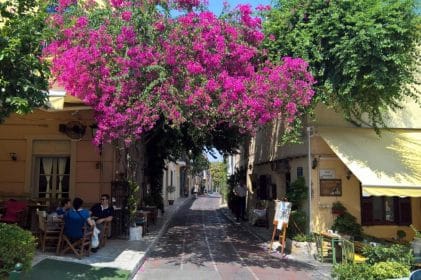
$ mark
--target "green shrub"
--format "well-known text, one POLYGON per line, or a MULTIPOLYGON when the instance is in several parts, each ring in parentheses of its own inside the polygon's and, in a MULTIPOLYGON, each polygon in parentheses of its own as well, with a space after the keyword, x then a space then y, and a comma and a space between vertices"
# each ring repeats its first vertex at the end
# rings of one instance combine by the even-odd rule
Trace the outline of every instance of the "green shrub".
POLYGON ((373 264, 381 262, 395 262, 400 263, 408 267, 412 265, 414 258, 412 252, 408 246, 395 244, 389 247, 384 245, 372 246, 367 246, 363 248, 363 255, 368 258, 367 263, 369 264, 373 264))
POLYGON ((305 212, 301 210, 292 210, 290 214, 288 225, 287 236, 290 238, 298 234, 302 234, 306 231, 307 216, 305 212))
POLYGON ((371 272, 371 268, 369 265, 365 264, 339 264, 334 266, 332 272, 332 276, 334 279, 341 280, 348 280, 352 279, 359 280, 374 280, 374 276, 371 272))
POLYGON ((337 231, 340 233, 349 235, 353 236, 356 240, 361 240, 362 236, 362 228, 360 224, 358 224, 356 218, 348 212, 344 212, 344 213, 336 218, 332 227, 332 230, 337 231))
POLYGON ((410 272, 409 268, 405 265, 401 263, 395 262, 380 262, 373 265, 371 270, 375 280, 380 280, 405 277, 409 276, 410 272))
POLYGON ((19 262, 23 264, 23 270, 25 271, 31 268, 31 263, 35 252, 36 244, 36 240, 34 236, 30 232, 25 230, 21 228, 16 225, 12 225, 0 223, 0 277, 5 275, 14 269, 15 264, 19 262))
POLYGON ((314 240, 314 239, 311 235, 301 234, 297 234, 292 237, 292 240, 299 242, 306 242, 306 241, 310 242, 314 240))
POLYGON ((288 201, 292 203, 292 208, 293 210, 300 209, 303 203, 307 198, 308 193, 308 189, 306 185, 304 177, 299 177, 293 182, 292 182, 286 193, 286 198, 287 196, 288 201))

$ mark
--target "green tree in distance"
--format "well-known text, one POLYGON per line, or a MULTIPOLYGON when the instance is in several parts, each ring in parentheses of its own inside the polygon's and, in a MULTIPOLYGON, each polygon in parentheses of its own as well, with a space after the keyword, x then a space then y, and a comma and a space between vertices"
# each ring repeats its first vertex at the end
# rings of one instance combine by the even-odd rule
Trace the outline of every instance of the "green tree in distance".
POLYGON ((213 190, 217 189, 222 191, 221 192, 225 195, 226 194, 227 176, 227 164, 224 162, 213 162, 211 163, 210 164, 210 171, 212 179, 213 185, 213 190))
POLYGON ((46 16, 46 8, 41 1, 33 0, 9 0, 7 1, 0 1, 0 122, 4 121, 5 118, 14 112, 21 114, 29 113, 33 108, 42 106, 47 100, 48 81, 49 71, 46 62, 39 59, 41 52, 41 45, 46 16))
POLYGON ((381 112, 387 108, 397 109, 402 98, 407 96, 416 98, 419 91, 410 86, 416 83, 416 68, 419 62, 420 24, 420 18, 416 11, 416 0, 357 0, 353 1, 321 0, 278 0, 273 10, 268 13, 264 27, 268 36, 265 45, 269 50, 269 57, 275 61, 286 55, 305 58, 310 64, 311 70, 317 81, 315 103, 322 102, 337 109, 342 109, 346 119, 356 124, 363 124, 362 115, 366 112, 374 129, 385 125, 381 112))

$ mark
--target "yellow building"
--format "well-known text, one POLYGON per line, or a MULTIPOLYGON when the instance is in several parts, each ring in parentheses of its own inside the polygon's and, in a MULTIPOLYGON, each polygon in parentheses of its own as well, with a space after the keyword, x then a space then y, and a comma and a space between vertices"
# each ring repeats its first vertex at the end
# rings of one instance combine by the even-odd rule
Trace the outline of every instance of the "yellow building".
MULTIPOLYGON (((25 115, 12 114, 4 123, 0 124, 0 202, 10 198, 30 200, 34 203, 38 202, 42 205, 56 205, 61 198, 70 197, 81 197, 85 202, 85 207, 98 202, 102 193, 112 195, 111 183, 124 168, 119 162, 117 153, 112 145, 103 145, 101 149, 95 147, 92 141, 95 130, 95 122, 92 109, 84 104, 77 98, 66 95, 63 89, 55 89, 49 91, 49 103, 47 108, 35 109, 32 113, 25 115)), ((193 184, 188 180, 184 162, 179 161, 174 163, 168 162, 163 179, 163 191, 164 203, 168 198, 166 186, 173 185, 177 188, 170 198, 177 199, 186 192, 180 187, 186 184, 193 184)), ((143 170, 143 164, 139 168, 143 170)))
POLYGON ((363 227, 364 233, 382 238, 396 238, 398 229, 406 232, 406 239, 411 240, 414 234, 408 226, 412 224, 421 229, 421 107, 413 102, 407 102, 401 111, 386 114, 386 119, 389 129, 380 129, 380 136, 370 127, 357 127, 344 120, 341 114, 322 106, 316 108, 314 121, 308 122, 308 132, 302 135, 303 144, 280 146, 278 140, 282 122, 276 122, 260 131, 252 141, 249 151, 248 174, 248 184, 250 192, 247 208, 253 208, 258 200, 269 200, 270 219, 273 219, 273 198, 281 199, 290 183, 302 175, 311 185, 311 201, 304 204, 304 210, 308 213, 308 206, 311 205, 310 231, 325 231, 330 229, 336 216, 331 212, 332 204, 337 201, 341 202, 363 227))

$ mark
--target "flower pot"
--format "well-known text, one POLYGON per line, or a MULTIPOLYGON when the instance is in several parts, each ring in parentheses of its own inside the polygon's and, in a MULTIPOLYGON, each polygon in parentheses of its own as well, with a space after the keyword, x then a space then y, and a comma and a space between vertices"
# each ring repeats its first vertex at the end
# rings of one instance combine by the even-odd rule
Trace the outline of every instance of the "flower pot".
POLYGON ((332 214, 339 215, 340 215, 344 214, 344 210, 340 209, 333 209, 331 210, 332 214))
POLYGON ((129 230, 129 240, 131 241, 135 241, 142 240, 142 227, 140 226, 136 226, 138 227, 130 227, 129 230))
POLYGON ((174 201, 175 200, 168 200, 169 205, 173 205, 174 201))

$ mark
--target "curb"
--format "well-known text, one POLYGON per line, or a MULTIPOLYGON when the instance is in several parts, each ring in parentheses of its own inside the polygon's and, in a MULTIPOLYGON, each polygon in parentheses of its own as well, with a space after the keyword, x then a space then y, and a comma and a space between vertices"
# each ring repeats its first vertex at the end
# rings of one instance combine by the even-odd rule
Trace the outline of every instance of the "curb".
POLYGON ((145 262, 146 258, 152 249, 156 244, 163 234, 168 227, 168 225, 174 215, 178 212, 179 208, 186 204, 186 203, 192 199, 192 197, 188 197, 188 198, 178 205, 176 207, 168 217, 158 232, 158 233, 154 239, 151 243, 146 249, 143 255, 135 266, 131 272, 130 277, 129 279, 133 279, 134 277, 145 262))

